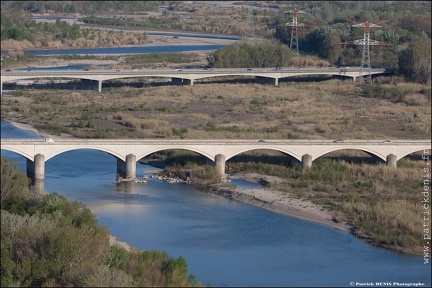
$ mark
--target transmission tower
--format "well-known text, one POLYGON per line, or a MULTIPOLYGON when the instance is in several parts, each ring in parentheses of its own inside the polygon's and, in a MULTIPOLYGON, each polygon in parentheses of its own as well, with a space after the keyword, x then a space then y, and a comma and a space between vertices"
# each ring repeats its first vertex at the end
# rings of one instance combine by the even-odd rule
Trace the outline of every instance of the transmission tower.
POLYGON ((293 52, 298 54, 299 53, 298 48, 298 26, 304 26, 304 24, 300 23, 298 23, 297 18, 297 14, 300 13, 307 13, 303 11, 299 11, 298 9, 295 9, 293 10, 284 11, 284 13, 292 13, 293 15, 293 21, 290 23, 286 23, 285 27, 290 26, 291 26, 291 34, 290 47, 293 52))
POLYGON ((384 20, 373 22, 358 22, 354 20, 348 19, 350 20, 346 20, 351 23, 353 27, 363 27, 364 31, 364 35, 363 39, 355 40, 353 41, 343 42, 340 44, 345 44, 362 45, 363 49, 361 67, 361 75, 364 75, 365 70, 367 71, 367 75, 364 79, 365 82, 371 84, 372 82, 371 70, 370 55, 370 45, 392 45, 381 41, 371 40, 370 37, 370 28, 383 27, 380 25, 390 21, 388 20, 384 20))
POLYGON ((245 29, 245 33, 244 37, 246 41, 248 38, 254 38, 255 36, 255 21, 254 10, 252 9, 248 12, 247 16, 248 28, 245 29))

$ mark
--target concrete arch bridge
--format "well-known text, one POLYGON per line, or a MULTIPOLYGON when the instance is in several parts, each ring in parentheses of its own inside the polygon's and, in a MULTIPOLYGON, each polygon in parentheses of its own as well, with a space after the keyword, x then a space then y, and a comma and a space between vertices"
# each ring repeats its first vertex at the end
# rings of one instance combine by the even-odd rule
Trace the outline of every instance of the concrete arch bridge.
POLYGON ((92 149, 105 152, 117 158, 117 173, 125 178, 136 178, 136 162, 142 158, 153 153, 164 150, 181 149, 195 152, 207 158, 213 162, 219 175, 223 177, 225 173, 225 162, 229 159, 244 152, 261 149, 275 150, 291 156, 297 160, 305 168, 310 168, 314 160, 330 152, 349 149, 360 150, 383 160, 390 166, 396 167, 398 160, 412 153, 420 151, 429 157, 431 150, 431 140, 399 140, 395 141, 365 140, 346 140, 342 142, 334 142, 330 140, 206 140, 168 140, 152 139, 132 140, 82 139, 59 140, 53 141, 26 139, 1 139, 1 149, 14 152, 27 158, 27 174, 35 184, 38 180, 43 183, 45 167, 45 161, 62 153, 73 150, 82 149, 92 149))

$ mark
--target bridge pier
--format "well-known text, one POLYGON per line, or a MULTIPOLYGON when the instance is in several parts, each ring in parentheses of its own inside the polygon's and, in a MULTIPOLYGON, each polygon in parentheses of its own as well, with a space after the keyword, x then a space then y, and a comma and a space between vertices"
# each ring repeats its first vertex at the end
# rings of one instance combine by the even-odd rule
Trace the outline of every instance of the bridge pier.
POLYGON ((191 87, 194 83, 194 80, 189 79, 179 78, 172 77, 171 80, 172 78, 172 83, 180 85, 191 85, 191 87))
POLYGON ((387 166, 393 167, 397 167, 397 156, 393 154, 389 154, 388 156, 387 154, 387 158, 386 160, 387 166))
POLYGON ((45 159, 44 161, 45 156, 41 154, 38 154, 34 156, 34 161, 27 159, 27 175, 31 180, 31 184, 34 188, 36 193, 43 193, 44 191, 44 165, 45 159))
POLYGON ((117 174, 119 174, 122 178, 129 179, 135 179, 136 177, 136 156, 132 154, 128 154, 126 157, 126 161, 124 161, 119 158, 117 158, 117 174))
POLYGON ((102 80, 99 81, 97 80, 81 79, 81 85, 83 89, 88 89, 92 90, 96 89, 96 85, 97 83, 97 88, 99 92, 101 92, 102 84, 102 80))
POLYGON ((225 155, 221 154, 217 154, 215 157, 215 169, 218 176, 222 179, 225 175, 225 155))
POLYGON ((302 154, 302 165, 303 169, 310 169, 312 166, 312 156, 308 154, 304 154, 303 156, 302 154))
POLYGON ((269 84, 273 85, 278 86, 278 78, 272 78, 268 77, 256 76, 255 79, 256 83, 263 84, 269 84))

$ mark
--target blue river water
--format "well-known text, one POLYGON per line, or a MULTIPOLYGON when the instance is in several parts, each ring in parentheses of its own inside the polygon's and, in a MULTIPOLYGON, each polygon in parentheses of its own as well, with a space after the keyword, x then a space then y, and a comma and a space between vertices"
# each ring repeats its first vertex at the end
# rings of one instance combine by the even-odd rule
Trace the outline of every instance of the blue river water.
POLYGON ((47 50, 34 50, 24 51, 25 55, 39 56, 62 55, 66 54, 75 55, 90 55, 113 54, 122 55, 131 54, 154 53, 172 53, 193 51, 212 50, 216 50, 225 47, 225 45, 219 45, 214 44, 210 45, 181 45, 159 46, 148 46, 126 47, 99 48, 89 49, 69 49, 47 50))
MULTIPOLYGON (((186 184, 172 184, 152 178, 146 183, 130 183, 114 184, 116 169, 116 159, 105 153, 92 150, 73 150, 47 160, 45 168, 45 188, 47 193, 58 192, 72 201, 79 201, 87 205, 97 217, 99 224, 108 226, 111 234, 137 248, 162 250, 174 257, 182 256, 187 260, 189 272, 193 274, 203 283, 218 287, 231 287, 235 286, 250 287, 356 287, 369 282, 378 288, 377 282, 390 284, 395 287, 400 287, 397 283, 420 283, 429 288, 431 284, 430 264, 424 264, 423 257, 409 256, 369 245, 347 233, 325 226, 274 213, 257 207, 211 194, 200 192, 186 184)), ((32 132, 18 129, 1 120, 1 138, 35 138, 40 137, 32 132)), ((12 152, 1 150, 2 156, 17 161, 25 172, 25 158, 12 152)), ((155 168, 137 163, 137 176, 142 177, 155 168)), ((237 183, 241 185, 255 185, 248 183, 237 183)))

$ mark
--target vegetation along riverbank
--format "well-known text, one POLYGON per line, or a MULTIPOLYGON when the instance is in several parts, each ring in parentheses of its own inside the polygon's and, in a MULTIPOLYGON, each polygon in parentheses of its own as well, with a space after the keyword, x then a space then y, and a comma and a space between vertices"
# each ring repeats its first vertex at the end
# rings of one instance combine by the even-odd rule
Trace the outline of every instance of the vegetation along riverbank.
POLYGON ((98 225, 96 218, 86 206, 78 202, 68 202, 65 197, 57 194, 34 195, 29 189, 26 175, 20 172, 15 163, 1 158, 1 256, 1 287, 45 286, 58 287, 147 287, 151 286, 166 287, 203 287, 187 269, 187 263, 183 257, 174 258, 161 251, 143 251, 132 248, 124 243, 116 242, 107 229, 98 225))

